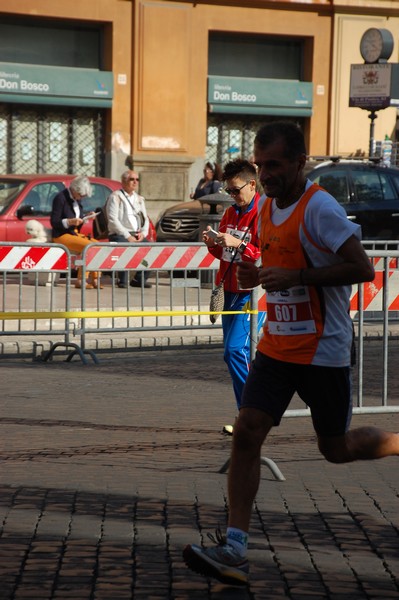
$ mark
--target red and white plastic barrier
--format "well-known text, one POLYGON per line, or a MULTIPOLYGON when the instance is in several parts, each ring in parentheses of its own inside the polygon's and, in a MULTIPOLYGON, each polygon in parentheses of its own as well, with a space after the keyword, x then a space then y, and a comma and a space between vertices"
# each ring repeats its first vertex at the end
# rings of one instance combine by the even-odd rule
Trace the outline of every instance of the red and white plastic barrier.
MULTIPOLYGON (((383 293, 384 271, 384 260, 380 258, 373 260, 375 271, 375 279, 371 282, 364 283, 363 288, 363 301, 364 311, 383 311, 383 293)), ((389 261, 388 268, 389 286, 388 311, 395 311, 399 310, 399 280, 398 259, 394 258, 389 261)), ((350 309, 351 313, 359 311, 359 299, 358 286, 353 284, 350 305, 350 309)), ((266 311, 266 297, 263 293, 258 302, 258 311, 266 311)))
MULTIPOLYGON (((365 311, 379 311, 383 310, 384 276, 384 259, 380 258, 373 259, 375 271, 375 277, 373 281, 365 283, 363 287, 363 305, 365 311)), ((389 282, 388 311, 399 310, 399 281, 398 258, 389 259, 388 266, 389 269, 388 274, 389 282)), ((359 307, 359 298, 357 286, 353 286, 350 308, 351 311, 357 311, 359 307)))
POLYGON ((8 271, 19 270, 26 271, 30 270, 39 271, 56 271, 68 269, 68 256, 66 251, 60 247, 56 246, 42 246, 36 245, 32 246, 14 245, 0 245, 0 271, 8 271))
POLYGON ((149 269, 166 270, 185 269, 189 270, 219 268, 219 260, 213 257, 204 245, 196 246, 177 246, 157 244, 153 245, 147 244, 135 247, 118 245, 113 247, 93 245, 87 246, 84 256, 86 270, 93 271, 133 269, 149 269))
MULTIPOLYGON (((93 244, 86 248, 85 259, 86 270, 95 271, 107 270, 140 269, 166 270, 185 269, 189 270, 200 269, 217 269, 219 265, 219 260, 213 257, 204 245, 192 246, 179 246, 156 244, 139 245, 136 247, 119 245, 115 246, 93 244)), ((68 252, 61 247, 52 245, 45 246, 35 245, 14 245, 0 245, 0 271, 51 271, 68 270, 68 252)), ((384 268, 384 259, 378 258, 374 260, 376 275, 374 281, 365 283, 363 297, 365 311, 382 311, 384 268)), ((388 307, 390 311, 399 310, 399 278, 398 259, 394 258, 389 260, 389 290, 388 307)), ((352 312, 358 310, 359 302, 357 287, 354 284, 349 308, 352 312)), ((259 297, 258 310, 266 311, 266 304, 265 293, 259 297)))

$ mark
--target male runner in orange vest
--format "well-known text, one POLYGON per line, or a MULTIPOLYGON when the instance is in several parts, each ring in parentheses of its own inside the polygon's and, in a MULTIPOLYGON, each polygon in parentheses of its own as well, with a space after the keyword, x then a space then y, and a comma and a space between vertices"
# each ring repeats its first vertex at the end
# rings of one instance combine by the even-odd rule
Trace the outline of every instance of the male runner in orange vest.
POLYGON ((375 459, 399 454, 399 435, 368 426, 349 430, 352 406, 350 371, 353 330, 349 312, 351 284, 374 280, 374 270, 360 242, 360 227, 347 219, 345 211, 333 197, 305 177, 306 152, 303 134, 293 122, 273 122, 261 127, 255 139, 255 161, 265 194, 260 201, 259 235, 261 247, 262 267, 258 268, 249 262, 239 264, 237 274, 240 285, 246 289, 260 285, 267 291, 267 322, 245 385, 238 419, 234 429, 232 452, 228 476, 229 512, 227 533, 225 537, 218 532, 218 545, 207 549, 194 545, 187 545, 183 553, 187 565, 193 570, 229 584, 244 585, 248 583, 249 564, 246 557, 251 509, 259 486, 261 448, 271 428, 278 425, 296 391, 310 409, 320 451, 329 462, 338 463, 375 459))

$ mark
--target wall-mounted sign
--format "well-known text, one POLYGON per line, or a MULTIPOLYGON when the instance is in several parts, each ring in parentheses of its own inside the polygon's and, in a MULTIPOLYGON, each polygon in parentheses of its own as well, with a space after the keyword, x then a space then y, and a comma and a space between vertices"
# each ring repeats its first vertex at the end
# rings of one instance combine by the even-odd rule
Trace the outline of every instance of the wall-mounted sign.
POLYGON ((208 76, 208 100, 210 112, 225 113, 292 116, 312 116, 313 83, 294 80, 208 76))
POLYGON ((16 63, 0 63, 0 102, 13 102, 35 104, 45 104, 100 107, 111 107, 113 95, 113 73, 93 69, 84 69, 68 67, 53 67, 34 65, 28 65, 16 63))
POLYGON ((357 107, 368 110, 377 110, 386 108, 390 106, 399 106, 399 64, 393 63, 383 63, 379 64, 361 64, 351 65, 350 92, 349 106, 353 107, 357 107))

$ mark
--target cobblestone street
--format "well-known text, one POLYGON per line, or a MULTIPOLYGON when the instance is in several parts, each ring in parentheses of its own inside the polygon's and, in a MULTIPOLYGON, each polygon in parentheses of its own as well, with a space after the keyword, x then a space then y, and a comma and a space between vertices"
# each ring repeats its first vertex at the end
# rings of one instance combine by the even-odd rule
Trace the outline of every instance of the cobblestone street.
MULTIPOLYGON (((287 481, 277 482, 267 467, 262 467, 262 479, 253 514, 250 535, 250 588, 231 588, 191 573, 182 562, 182 548, 187 542, 208 543, 206 533, 225 525, 227 509, 226 475, 218 472, 229 456, 231 440, 221 434, 222 425, 233 422, 235 408, 231 385, 220 348, 148 351, 100 356, 100 365, 55 360, 49 364, 13 358, 0 362, 1 403, 0 600, 35 599, 114 600, 132 598, 137 600, 228 599, 316 599, 395 598, 399 597, 399 478, 396 458, 341 466, 327 464, 318 453, 309 417, 285 418, 280 428, 273 431, 263 454, 275 461, 287 481)), ((380 388, 378 347, 369 341, 365 350, 365 401, 375 405, 380 388)), ((354 415, 353 425, 371 423, 399 432, 399 414, 354 415)), ((393 341, 390 350, 389 391, 398 403, 398 341, 393 341)))

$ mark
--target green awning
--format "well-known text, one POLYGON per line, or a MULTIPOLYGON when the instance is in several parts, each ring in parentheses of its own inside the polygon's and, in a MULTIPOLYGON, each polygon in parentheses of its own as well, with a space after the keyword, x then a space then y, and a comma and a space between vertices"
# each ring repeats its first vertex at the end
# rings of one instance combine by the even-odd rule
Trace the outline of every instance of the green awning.
POLYGON ((209 113, 241 114, 258 115, 264 115, 302 117, 311 117, 313 113, 312 109, 307 109, 303 108, 299 109, 295 108, 271 107, 272 106, 264 107, 254 107, 217 104, 219 105, 208 104, 209 113))
POLYGON ((81 98, 54 97, 50 96, 29 96, 14 94, 11 99, 9 94, 0 94, 0 102, 9 103, 9 102, 21 104, 41 105, 74 106, 78 107, 107 108, 112 108, 112 101, 110 100, 97 99, 93 103, 93 99, 81 98))
POLYGON ((0 101, 11 103, 37 104, 94 107, 111 107, 113 95, 113 73, 94 69, 83 69, 68 67, 54 67, 35 65, 28 65, 16 63, 0 63, 0 101))
POLYGON ((308 117, 312 115, 313 83, 294 80, 250 78, 208 76, 208 99, 209 111, 213 113, 243 114, 287 116, 297 116, 308 117))

